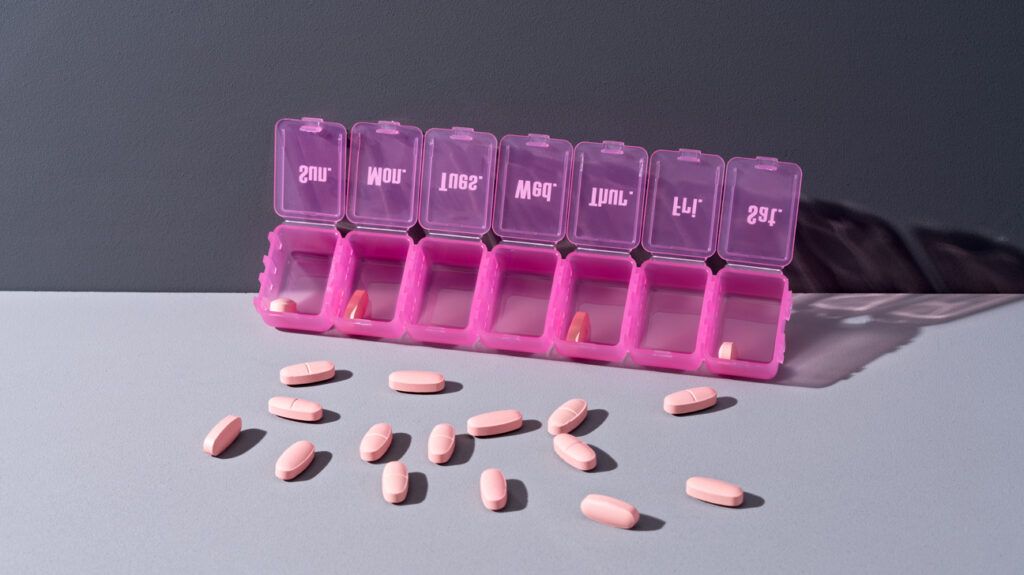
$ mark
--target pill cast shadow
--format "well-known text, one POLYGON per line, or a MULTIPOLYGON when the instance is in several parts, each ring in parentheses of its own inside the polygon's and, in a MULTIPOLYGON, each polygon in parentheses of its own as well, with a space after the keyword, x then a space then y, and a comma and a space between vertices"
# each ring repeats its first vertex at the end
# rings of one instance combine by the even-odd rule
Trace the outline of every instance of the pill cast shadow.
POLYGON ((249 428, 241 431, 235 441, 217 457, 221 459, 231 459, 237 457, 246 453, 258 444, 267 434, 266 430, 255 428, 249 428))
POLYGON ((666 522, 659 518, 646 514, 641 513, 638 521, 632 529, 634 531, 638 531, 643 532, 660 530, 664 526, 666 522))
POLYGON ((605 422, 609 415, 609 411, 602 409, 589 409, 586 417, 583 421, 576 429, 571 432, 575 436, 580 437, 584 436, 594 431, 605 422))
POLYGON ((401 506, 415 505, 423 502, 426 497, 428 489, 428 483, 427 476, 421 472, 410 472, 408 475, 408 490, 406 498, 402 503, 401 506))
POLYGON ((686 414, 677 415, 676 417, 699 416, 702 414, 710 414, 728 409, 738 404, 738 400, 731 396, 719 396, 717 399, 716 404, 709 409, 703 411, 686 414))
POLYGON ((740 509, 756 508, 761 507, 765 504, 764 498, 752 493, 744 491, 744 502, 737 508, 740 509))
POLYGON ((504 434, 494 436, 490 436, 496 438, 520 435, 532 432, 542 428, 542 424, 539 420, 531 419, 524 419, 520 428, 514 431, 504 434))
POLYGON ((399 432, 393 433, 391 444, 387 451, 381 458, 374 462, 374 464, 383 465, 390 462, 396 461, 400 461, 404 456, 408 450, 411 444, 411 434, 399 432))
POLYGON ((308 481, 318 476, 323 471, 333 458, 333 454, 328 451, 316 451, 313 459, 308 468, 291 481, 296 482, 308 481))
POLYGON ((321 419, 313 423, 317 425, 332 423, 340 420, 340 414, 334 411, 326 409, 323 409, 321 419))
POLYGON ((597 459, 596 466, 589 473, 598 473, 610 471, 617 468, 617 461, 602 449, 591 444, 590 446, 595 453, 597 459))
POLYGON ((506 479, 506 485, 507 501, 506 505, 500 512, 504 513, 520 511, 526 508, 528 503, 528 492, 526 486, 521 480, 515 479, 506 479))
POLYGON ((446 380, 444 389, 437 393, 431 395, 445 395, 455 393, 460 391, 465 387, 462 383, 455 381, 450 380, 446 380))
POLYGON ((298 389, 315 387, 345 381, 352 378, 354 374, 349 370, 336 370, 334 377, 326 380, 311 383, 291 386, 298 389))
POLYGON ((474 453, 475 447, 475 438, 468 434, 458 434, 455 438, 455 447, 452 456, 444 466, 453 466, 462 465, 468 462, 474 453))

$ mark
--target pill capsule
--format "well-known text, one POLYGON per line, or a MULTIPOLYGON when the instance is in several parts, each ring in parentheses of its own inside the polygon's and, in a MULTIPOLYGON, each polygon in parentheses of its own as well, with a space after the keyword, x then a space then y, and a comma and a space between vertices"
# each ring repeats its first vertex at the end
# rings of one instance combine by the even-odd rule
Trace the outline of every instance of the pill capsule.
POLYGON ((734 347, 734 343, 726 341, 721 344, 719 348, 718 355, 719 359, 727 360, 731 360, 735 359, 734 347))
POLYGON ((240 417, 232 415, 228 415, 219 421, 209 432, 206 436, 203 443, 203 451, 213 456, 218 456, 229 446, 235 441, 241 430, 242 421, 240 417))
POLYGON ((499 469, 493 468, 488 468, 481 473, 480 480, 480 493, 484 506, 493 511, 497 511, 503 509, 507 503, 507 483, 503 474, 499 469))
POLYGON ((595 451, 587 444, 578 438, 569 434, 564 433, 555 436, 553 440, 554 449, 557 455, 564 461, 575 468, 584 471, 588 471, 596 468, 597 458, 595 451))
POLYGON ((271 312, 284 313, 295 313, 297 310, 297 305, 295 301, 287 298, 278 298, 271 301, 269 305, 269 309, 271 312))
POLYGON ((680 415, 700 411, 711 407, 715 405, 717 401, 717 393, 712 387, 696 387, 675 392, 666 396, 663 402, 663 409, 668 413, 674 415, 680 415))
POLYGON ((589 494, 581 501, 580 508, 585 516, 594 521, 607 525, 623 529, 631 529, 639 520, 639 513, 634 506, 624 501, 604 495, 594 494, 589 494))
POLYGON ((286 480, 291 480, 295 478, 308 468, 315 456, 315 448, 312 442, 302 440, 293 444, 284 451, 278 459, 275 466, 275 474, 279 479, 286 480))
POLYGON ((589 316, 586 312, 580 311, 575 313, 567 332, 566 339, 568 341, 578 343, 590 342, 590 323, 589 316))
POLYGON ((359 288, 353 292, 346 305, 344 313, 344 317, 351 320, 361 319, 369 315, 369 300, 367 292, 359 288))
POLYGON ((438 464, 443 464, 448 462, 452 456, 455 448, 455 429, 451 424, 443 423, 435 426, 431 432, 428 441, 428 459, 432 462, 438 464))
POLYGON ((377 423, 370 428, 362 438, 359 449, 362 461, 371 462, 376 461, 384 455, 390 446, 393 438, 391 425, 387 423, 377 423))
POLYGON ((268 409, 271 413, 280 417, 295 420, 309 422, 319 421, 322 416, 322 409, 321 405, 313 401, 281 396, 275 396, 270 399, 268 403, 268 409))
POLYGON ((522 427, 522 414, 517 410, 509 409, 480 414, 472 417, 467 422, 467 427, 469 434, 478 437, 497 435, 514 431, 522 427))
POLYGON ((556 409, 551 415, 548 420, 548 432, 552 435, 556 435, 562 433, 568 433, 577 428, 587 416, 588 412, 587 401, 577 398, 568 400, 556 409))
POLYGON ((738 486, 721 480, 704 477, 690 477, 686 483, 686 494, 696 499, 721 506, 736 507, 742 505, 744 498, 744 491, 738 486))
POLYGON ((408 370, 392 372, 389 376, 389 387, 394 390, 407 393, 434 393, 442 391, 445 387, 445 379, 443 375, 437 372, 408 370))
POLYGON ((394 504, 402 503, 406 498, 408 493, 408 471, 406 465, 399 461, 394 461, 386 464, 382 474, 382 493, 385 501, 394 504))
POLYGON ((335 376, 335 366, 331 361, 322 360, 320 361, 306 362, 287 366, 280 370, 280 382, 290 386, 303 385, 329 380, 335 376))

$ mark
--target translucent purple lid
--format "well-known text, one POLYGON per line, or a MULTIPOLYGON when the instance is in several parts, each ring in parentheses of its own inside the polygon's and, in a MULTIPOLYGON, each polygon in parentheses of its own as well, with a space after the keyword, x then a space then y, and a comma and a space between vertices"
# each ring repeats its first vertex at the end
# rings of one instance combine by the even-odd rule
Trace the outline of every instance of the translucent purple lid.
POLYGON ((641 227, 640 223, 644 198, 646 165, 648 158, 646 150, 640 147, 626 146, 620 142, 606 141, 602 143, 583 142, 576 145, 573 172, 573 187, 568 236, 576 246, 622 251, 630 251, 639 244, 641 227))
POLYGON ((507 135, 500 141, 497 192, 493 224, 495 232, 504 239, 550 243, 556 243, 565 235, 568 191, 573 147, 567 140, 553 139, 546 135, 531 134, 527 136, 507 135))
POLYGON ((450 129, 429 129, 425 137, 425 152, 422 177, 422 192, 420 216, 420 223, 427 231, 481 236, 490 228, 494 186, 497 140, 491 133, 477 132, 470 128, 455 127, 450 129))
POLYGON ((275 211, 285 219, 326 223, 335 223, 341 220, 345 215, 344 192, 345 174, 346 130, 343 125, 316 118, 280 119, 275 126, 275 180, 274 187, 275 211))
POLYGON ((415 223, 418 209, 419 165, 423 134, 419 128, 412 126, 404 126, 396 122, 381 121, 373 123, 360 122, 351 128, 351 142, 348 202, 348 219, 358 225, 378 226, 390 228, 407 229, 415 223))
POLYGON ((731 158, 727 165, 718 252, 727 262, 774 268, 784 268, 792 260, 802 176, 802 171, 796 164, 781 162, 774 158, 759 157, 755 158, 731 158))
POLYGON ((725 167, 725 162, 720 156, 702 153, 696 150, 658 150, 651 155, 648 184, 646 218, 643 240, 643 247, 653 254, 680 257, 706 259, 715 253, 725 167))

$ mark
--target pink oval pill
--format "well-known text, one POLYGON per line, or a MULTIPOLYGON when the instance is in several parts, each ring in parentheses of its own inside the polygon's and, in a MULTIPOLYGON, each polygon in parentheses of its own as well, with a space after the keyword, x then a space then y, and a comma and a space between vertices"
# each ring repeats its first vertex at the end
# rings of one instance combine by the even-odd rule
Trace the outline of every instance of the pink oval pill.
POLYGON ((566 340, 575 343, 586 343, 590 341, 590 334, 591 328, 589 316, 586 312, 577 311, 574 316, 567 331, 566 340))
POLYGON ((721 480, 705 477, 690 477, 686 483, 686 494, 696 499, 721 506, 736 507, 742 505, 744 498, 744 491, 738 486, 721 480))
POLYGON ((321 405, 313 401, 283 396, 275 396, 270 399, 268 403, 268 408, 269 412, 280 417, 299 421, 312 422, 322 419, 322 409, 321 405))
POLYGON ((408 471, 406 465, 399 461, 394 461, 386 464, 383 471, 382 478, 382 493, 385 500, 390 503, 395 504, 401 503, 406 499, 408 491, 408 471))
POLYGON ((323 360, 296 364, 284 367, 280 371, 280 379, 281 383, 291 386, 304 385, 329 380, 335 376, 335 366, 331 361, 323 360))
POLYGON ((594 494, 589 494, 581 501, 580 508, 585 516, 594 521, 607 525, 623 529, 631 529, 639 520, 639 513, 634 506, 624 501, 604 495, 594 494))
POLYGON ((271 301, 268 307, 271 312, 282 313, 295 313, 297 310, 297 305, 295 301, 287 298, 278 298, 271 301))
POLYGON ((351 320, 361 319, 369 315, 369 306, 370 304, 367 291, 360 289, 353 292, 346 306, 344 313, 344 317, 351 320))
POLYGON ((390 424, 386 423, 377 423, 368 430, 362 439, 359 448, 360 456, 363 461, 371 462, 376 461, 382 457, 391 445, 392 441, 392 428, 390 424))
POLYGON ((550 434, 555 435, 562 433, 568 433, 578 427, 587 416, 588 412, 588 406, 586 401, 582 399, 577 398, 568 400, 556 409, 551 415, 548 420, 548 430, 550 434))
POLYGON ((286 480, 292 480, 303 472, 311 463, 315 456, 315 447, 310 441, 302 440, 293 444, 284 451, 278 459, 275 466, 275 474, 279 479, 286 480))
POLYGON ((573 467, 583 471, 588 471, 596 468, 597 458, 595 451, 587 444, 578 438, 569 434, 564 433, 555 436, 553 442, 555 452, 561 459, 573 467))
POLYGON ((437 372, 425 371, 406 370, 392 372, 389 376, 389 387, 394 390, 407 393, 434 393, 442 391, 445 387, 445 380, 443 375, 437 372))
POLYGON ((517 410, 509 409, 480 414, 472 417, 467 422, 468 431, 472 436, 481 437, 496 435, 510 432, 521 428, 523 423, 522 418, 522 414, 517 410))
POLYGON ((717 401, 717 393, 712 387, 697 387, 679 391, 668 395, 664 398, 663 405, 663 409, 668 413, 674 415, 680 415, 700 411, 711 407, 715 405, 717 401))
POLYGON ((493 511, 497 511, 503 509, 507 503, 507 483, 503 473, 498 469, 494 468, 490 468, 483 471, 480 477, 480 492, 483 503, 487 508, 493 511))
POLYGON ((731 360, 735 359, 734 343, 726 341, 721 344, 719 348, 718 355, 719 359, 727 360, 731 360))
POLYGON ((452 456, 455 448, 455 429, 451 424, 443 423, 435 426, 431 432, 428 441, 428 458, 432 463, 441 464, 448 462, 452 456))
POLYGON ((206 436, 203 443, 203 451, 213 456, 218 456, 229 446, 235 441, 241 430, 242 421, 239 416, 229 415, 219 421, 209 432, 206 436))

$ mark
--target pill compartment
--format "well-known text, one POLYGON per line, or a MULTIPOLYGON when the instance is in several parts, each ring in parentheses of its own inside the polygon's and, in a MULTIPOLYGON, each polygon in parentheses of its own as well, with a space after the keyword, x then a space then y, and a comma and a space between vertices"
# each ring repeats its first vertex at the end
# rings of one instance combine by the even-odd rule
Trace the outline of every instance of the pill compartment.
POLYGON ((482 313, 480 341, 488 348, 530 354, 547 354, 550 350, 555 336, 554 313, 552 294, 557 267, 562 259, 554 245, 565 235, 573 148, 568 141, 537 134, 504 136, 499 145, 497 184, 493 224, 493 229, 502 241, 486 257, 487 281, 481 291, 482 313))
POLYGON ((491 134, 458 127, 449 129, 431 129, 425 134, 419 220, 427 235, 409 251, 408 333, 414 340, 449 345, 472 346, 479 336, 481 316, 480 286, 491 280, 494 269, 485 258, 488 252, 480 237, 489 230, 493 200, 497 139, 491 134))
POLYGON ((783 359, 785 347, 784 329, 790 316, 792 298, 787 279, 781 271, 792 259, 802 174, 798 165, 759 156, 755 158, 733 158, 727 163, 719 239, 718 252, 728 265, 718 273, 709 292, 709 327, 705 352, 708 369, 717 374, 764 380, 774 378, 783 359), (732 356, 718 357, 721 345, 731 342, 732 356))
POLYGON ((334 327, 340 332, 352 335, 397 339, 402 336, 408 321, 409 281, 408 262, 413 243, 407 232, 416 222, 419 201, 420 169, 423 135, 419 128, 390 121, 356 123, 351 129, 347 217, 357 228, 346 235, 344 248, 346 265, 340 285, 340 302, 334 327), (366 298, 365 312, 351 314, 349 302, 363 294, 366 298))
POLYGON ((344 262, 344 242, 335 225, 344 217, 344 172, 347 135, 344 126, 317 118, 281 119, 275 127, 274 205, 276 213, 287 220, 268 235, 270 247, 263 259, 264 269, 259 277, 260 289, 253 303, 266 323, 279 328, 318 332, 330 330, 339 302, 337 284, 344 262), (271 311, 270 303, 279 298, 286 298, 295 302, 295 311, 271 311))
POLYGON ((559 354, 572 358, 600 361, 622 361, 627 353, 629 328, 633 320, 631 309, 626 305, 634 285, 636 265, 629 252, 639 245, 644 200, 647 153, 643 148, 626 146, 620 142, 607 141, 602 143, 583 142, 575 146, 568 232, 569 240, 579 248, 560 262, 553 291, 556 336, 555 347, 559 354), (589 322, 589 338, 579 338, 573 321, 583 314, 589 322))
POLYGON ((658 150, 651 155, 642 245, 654 256, 640 266, 629 306, 634 309, 629 354, 638 365, 687 371, 696 370, 704 360, 704 334, 707 330, 706 293, 711 283, 712 275, 705 262, 716 250, 725 163, 721 157, 694 150, 658 150))

